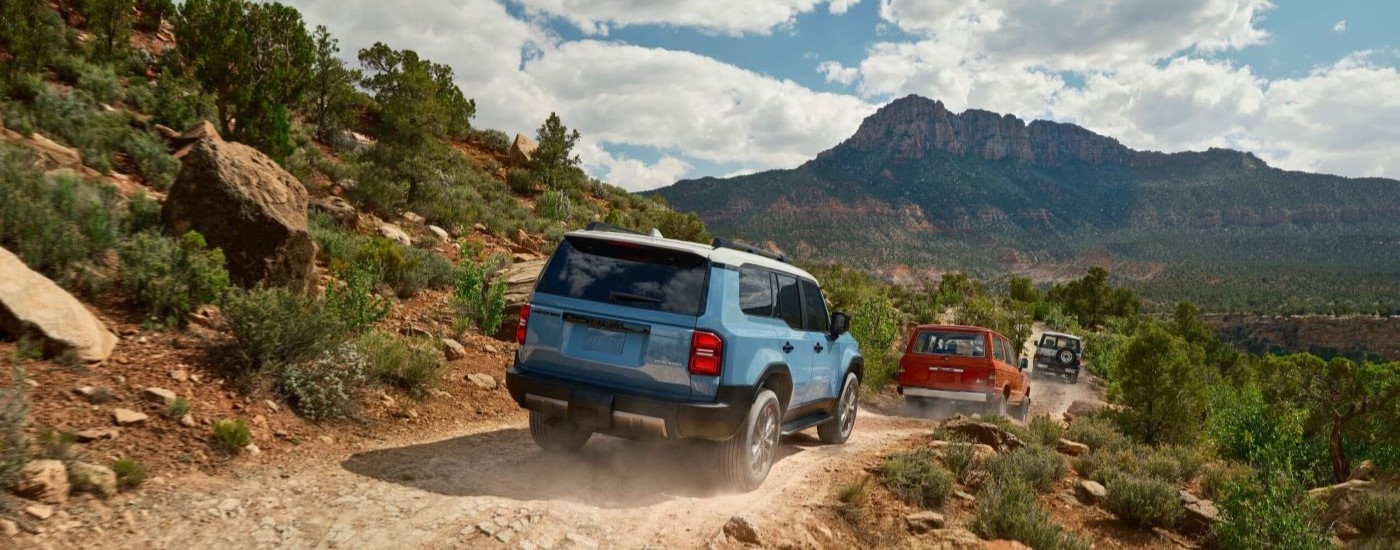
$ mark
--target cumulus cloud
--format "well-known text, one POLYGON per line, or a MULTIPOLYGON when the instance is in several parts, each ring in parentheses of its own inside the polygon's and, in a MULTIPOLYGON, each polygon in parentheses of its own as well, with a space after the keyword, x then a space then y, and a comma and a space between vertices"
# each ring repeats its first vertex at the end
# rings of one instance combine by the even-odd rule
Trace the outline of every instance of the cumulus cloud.
POLYGON ((1347 20, 1343 19, 1335 23, 1332 27, 1332 31, 1336 33, 1342 33, 1346 32, 1347 28, 1347 20))
MULTIPOLYGON (((828 0, 715 0, 695 1, 671 0, 518 0, 530 13, 546 14, 564 19, 586 33, 605 35, 610 25, 618 27, 649 24, 659 24, 694 28, 727 35, 768 34, 774 28, 792 23, 797 15, 811 11, 828 0)), ((843 13, 860 0, 829 0, 829 11, 838 14, 843 13)))
POLYGON ((838 83, 844 85, 851 85, 856 81, 860 73, 860 69, 856 67, 845 67, 841 63, 833 61, 826 61, 819 64, 817 68, 818 72, 824 75, 827 82, 838 83))

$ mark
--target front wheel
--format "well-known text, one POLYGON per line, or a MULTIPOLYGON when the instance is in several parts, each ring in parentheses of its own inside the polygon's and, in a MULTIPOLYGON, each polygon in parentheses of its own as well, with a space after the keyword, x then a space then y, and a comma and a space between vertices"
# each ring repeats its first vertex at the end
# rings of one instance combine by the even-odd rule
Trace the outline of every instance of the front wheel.
POLYGON ((741 491, 751 491, 761 485, 770 471, 780 434, 781 408, 776 395, 771 390, 763 389, 756 397, 744 422, 737 433, 728 440, 722 442, 720 467, 722 476, 726 484, 741 491))
POLYGON ((833 420, 818 426, 818 433, 820 441, 826 444, 841 444, 846 442, 853 431, 858 409, 859 391, 859 378, 853 373, 847 373, 845 381, 836 408, 833 420))
POLYGON ((579 450, 590 439, 592 432, 566 419, 552 416, 536 411, 530 411, 529 416, 530 433, 535 443, 544 450, 552 452, 571 452, 579 450))

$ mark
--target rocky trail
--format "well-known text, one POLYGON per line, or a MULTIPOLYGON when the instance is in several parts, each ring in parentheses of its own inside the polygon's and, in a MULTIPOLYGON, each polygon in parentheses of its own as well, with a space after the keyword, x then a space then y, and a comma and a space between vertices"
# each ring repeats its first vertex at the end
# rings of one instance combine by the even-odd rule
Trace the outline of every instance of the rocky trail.
MULTIPOLYGON (((703 442, 637 442, 596 435, 578 455, 543 453, 532 443, 522 412, 495 419, 446 424, 301 455, 297 459, 243 464, 226 476, 185 473, 109 501, 87 499, 61 512, 65 517, 22 543, 54 548, 183 548, 197 540, 205 547, 254 548, 456 548, 676 548, 736 546, 752 536, 765 546, 828 547, 858 544, 848 533, 830 529, 830 505, 837 485, 876 465, 881 455, 930 429, 955 411, 911 410, 892 395, 881 395, 863 408, 851 440, 843 446, 823 446, 808 432, 786 438, 771 474, 759 490, 740 494, 724 489, 715 471, 716 449, 703 442)), ((1033 384, 1034 413, 1058 416, 1075 400, 1096 397, 1090 385, 1041 380, 1033 384)))

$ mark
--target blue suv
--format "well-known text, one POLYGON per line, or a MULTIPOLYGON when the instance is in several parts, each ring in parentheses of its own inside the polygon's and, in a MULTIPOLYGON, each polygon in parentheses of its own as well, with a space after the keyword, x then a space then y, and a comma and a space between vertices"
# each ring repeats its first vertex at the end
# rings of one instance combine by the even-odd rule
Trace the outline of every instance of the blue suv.
POLYGON ((863 363, 857 343, 847 332, 850 317, 842 313, 829 314, 818 283, 809 273, 788 263, 783 256, 722 239, 708 245, 639 234, 596 224, 565 236, 541 274, 529 304, 522 309, 516 337, 521 345, 505 381, 513 399, 530 413, 530 432, 537 445, 549 451, 573 451, 582 447, 594 432, 634 439, 705 439, 719 442, 721 474, 726 483, 743 491, 758 487, 769 473, 780 436, 815 426, 823 443, 844 444, 854 427, 863 363))

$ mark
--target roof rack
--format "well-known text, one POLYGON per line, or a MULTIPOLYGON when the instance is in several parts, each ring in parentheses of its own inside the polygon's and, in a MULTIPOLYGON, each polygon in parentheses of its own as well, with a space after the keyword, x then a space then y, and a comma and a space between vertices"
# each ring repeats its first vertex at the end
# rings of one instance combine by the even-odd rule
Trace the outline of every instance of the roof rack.
POLYGON ((750 245, 741 243, 728 239, 716 237, 712 242, 712 246, 716 248, 728 248, 738 250, 757 255, 785 263, 790 263, 784 254, 775 253, 750 245))
POLYGON ((640 232, 614 226, 603 222, 593 221, 586 226, 586 230, 591 231, 602 231, 646 236, 646 234, 640 232))

